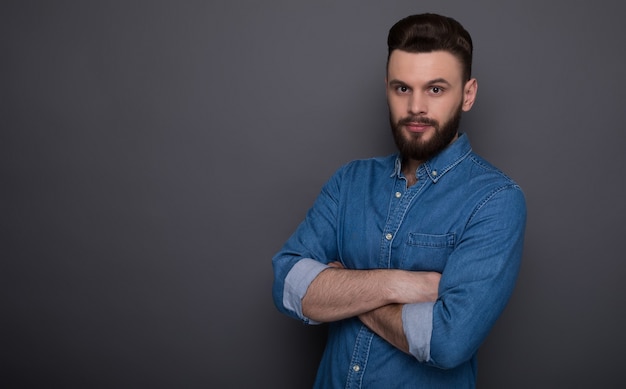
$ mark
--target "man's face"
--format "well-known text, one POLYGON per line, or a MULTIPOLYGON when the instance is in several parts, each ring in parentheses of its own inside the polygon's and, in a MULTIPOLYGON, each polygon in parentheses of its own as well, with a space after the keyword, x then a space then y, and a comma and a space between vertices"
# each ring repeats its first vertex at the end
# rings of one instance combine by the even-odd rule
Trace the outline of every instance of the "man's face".
POLYGON ((403 157, 422 162, 436 155, 456 139, 461 113, 470 110, 475 98, 477 85, 475 78, 464 83, 462 77, 462 65, 454 55, 445 51, 438 51, 427 53, 411 53, 395 49, 389 59, 386 83, 391 126, 395 142, 403 157))

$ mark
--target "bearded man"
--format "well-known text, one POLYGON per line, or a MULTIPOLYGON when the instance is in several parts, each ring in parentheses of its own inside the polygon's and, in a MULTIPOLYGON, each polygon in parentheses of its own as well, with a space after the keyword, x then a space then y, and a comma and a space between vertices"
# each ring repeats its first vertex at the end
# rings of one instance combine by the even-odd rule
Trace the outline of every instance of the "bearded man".
POLYGON ((477 374, 477 351, 504 308, 514 288, 521 260, 526 218, 525 200, 520 186, 472 151, 467 134, 459 131, 461 114, 471 109, 477 94, 477 80, 471 77, 472 41, 468 32, 455 19, 433 14, 412 15, 399 21, 389 30, 386 90, 392 133, 399 152, 391 156, 354 161, 339 169, 326 184, 305 219, 273 259, 274 276, 273 297, 278 310, 308 324, 328 323, 328 340, 316 377, 315 388, 475 388, 477 374))

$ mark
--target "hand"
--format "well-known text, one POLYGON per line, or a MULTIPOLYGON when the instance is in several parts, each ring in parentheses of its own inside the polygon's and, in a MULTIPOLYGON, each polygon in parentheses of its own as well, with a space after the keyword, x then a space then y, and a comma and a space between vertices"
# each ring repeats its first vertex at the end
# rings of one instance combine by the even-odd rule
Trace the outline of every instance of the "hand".
POLYGON ((396 303, 405 304, 436 301, 438 297, 438 290, 441 274, 436 272, 414 271, 410 271, 399 270, 399 274, 395 279, 396 283, 394 285, 397 298, 396 303))

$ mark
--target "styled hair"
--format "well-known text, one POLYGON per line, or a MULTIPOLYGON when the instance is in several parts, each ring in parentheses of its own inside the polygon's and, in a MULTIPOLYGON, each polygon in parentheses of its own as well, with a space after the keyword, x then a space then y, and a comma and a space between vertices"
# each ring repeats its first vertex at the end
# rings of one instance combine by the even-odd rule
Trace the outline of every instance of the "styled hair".
POLYGON ((414 53, 426 53, 436 51, 446 51, 454 55, 462 63, 464 81, 469 81, 471 73, 473 45, 470 35, 459 22, 452 18, 429 13, 407 16, 393 25, 389 31, 388 38, 388 52, 387 65, 393 50, 399 50, 414 53))

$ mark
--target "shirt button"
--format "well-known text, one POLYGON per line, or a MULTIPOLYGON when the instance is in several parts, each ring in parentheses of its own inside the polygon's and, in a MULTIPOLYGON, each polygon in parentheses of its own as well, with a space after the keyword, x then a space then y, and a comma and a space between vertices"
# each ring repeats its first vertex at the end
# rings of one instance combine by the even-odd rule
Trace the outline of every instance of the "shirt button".
POLYGON ((360 370, 360 366, 358 365, 354 365, 352 368, 354 372, 359 372, 360 370))
POLYGON ((438 172, 435 170, 433 170, 432 173, 433 176, 437 176, 438 172))
POLYGON ((394 236, 390 233, 387 233, 385 236, 386 240, 390 241, 393 237, 394 236))
POLYGON ((403 195, 399 192, 396 192, 395 195, 396 198, 399 198, 403 195))

